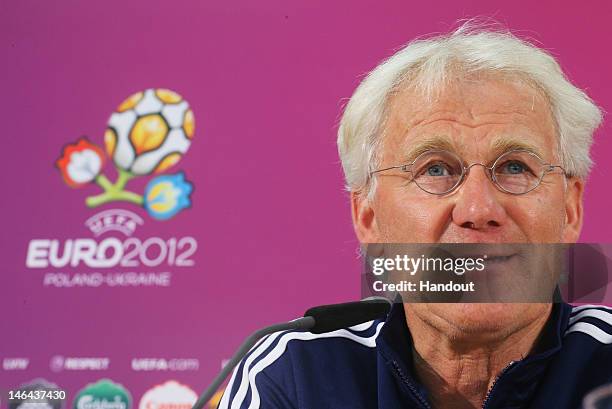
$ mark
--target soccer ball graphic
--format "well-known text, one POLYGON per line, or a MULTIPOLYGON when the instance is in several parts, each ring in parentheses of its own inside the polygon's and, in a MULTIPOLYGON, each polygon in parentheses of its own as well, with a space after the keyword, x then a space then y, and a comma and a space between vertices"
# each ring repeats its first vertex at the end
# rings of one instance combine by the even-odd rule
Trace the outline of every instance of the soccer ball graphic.
POLYGON ((135 175, 146 175, 162 172, 177 163, 189 148, 194 132, 194 117, 187 101, 178 94, 168 89, 149 89, 132 95, 125 100, 110 117, 104 137, 106 151, 117 167, 135 175))

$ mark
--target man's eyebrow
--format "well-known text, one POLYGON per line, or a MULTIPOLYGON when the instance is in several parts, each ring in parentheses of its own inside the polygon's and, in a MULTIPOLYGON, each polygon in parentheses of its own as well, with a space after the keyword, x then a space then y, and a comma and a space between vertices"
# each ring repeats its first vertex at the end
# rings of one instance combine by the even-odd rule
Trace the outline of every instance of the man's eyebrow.
POLYGON ((542 157, 542 153, 538 147, 534 145, 524 141, 512 138, 513 139, 505 138, 501 138, 496 140, 491 144, 491 148, 494 154, 498 156, 504 153, 514 150, 525 150, 534 153, 540 157, 542 157))
POLYGON ((428 151, 437 150, 443 150, 452 152, 456 152, 455 146, 452 142, 448 137, 440 136, 434 136, 422 139, 417 142, 409 148, 404 156, 406 163, 410 163, 414 161, 418 156, 428 151))
MULTIPOLYGON (((404 157, 405 163, 411 163, 420 155, 428 151, 437 150, 443 150, 451 152, 456 152, 456 146, 449 137, 442 136, 434 136, 421 139, 410 147, 404 157)), ((541 150, 535 145, 515 138, 501 138, 494 141, 491 145, 491 150, 494 157, 495 158, 507 152, 514 150, 525 150, 534 153, 542 158, 541 150)))

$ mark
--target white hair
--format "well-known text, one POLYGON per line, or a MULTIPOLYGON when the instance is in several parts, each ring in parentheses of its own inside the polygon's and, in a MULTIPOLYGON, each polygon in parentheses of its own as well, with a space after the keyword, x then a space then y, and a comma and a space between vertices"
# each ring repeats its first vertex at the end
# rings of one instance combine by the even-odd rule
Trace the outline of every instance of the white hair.
POLYGON ((455 73, 466 75, 479 74, 512 75, 526 80, 545 95, 549 103, 558 138, 559 160, 569 175, 586 178, 592 165, 589 152, 593 133, 602 121, 602 112, 590 98, 567 79, 556 60, 549 53, 514 35, 507 30, 495 29, 468 22, 449 34, 412 41, 369 73, 352 95, 343 113, 338 131, 338 147, 348 191, 372 194, 375 189, 375 180, 370 181, 370 173, 380 165, 380 148, 389 97, 401 87, 411 87, 427 96, 444 87, 455 73))

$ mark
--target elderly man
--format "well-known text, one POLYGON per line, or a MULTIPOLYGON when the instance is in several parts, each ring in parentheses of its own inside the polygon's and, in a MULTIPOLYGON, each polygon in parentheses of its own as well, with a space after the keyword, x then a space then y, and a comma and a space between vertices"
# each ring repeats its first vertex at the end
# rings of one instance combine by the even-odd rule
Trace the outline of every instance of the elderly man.
MULTIPOLYGON (((353 223, 360 243, 576 243, 582 227, 584 181, 590 167, 589 151, 593 133, 602 120, 599 108, 581 91, 566 79, 553 57, 542 50, 507 33, 462 27, 451 34, 412 42, 372 71, 356 90, 344 112, 338 134, 338 147, 351 196, 353 223)), ((396 303, 385 321, 376 321, 329 333, 290 332, 273 334, 258 344, 235 371, 219 407, 223 408, 507 408, 577 408, 589 390, 612 381, 612 312, 604 307, 573 307, 563 303, 466 304, 396 303)))

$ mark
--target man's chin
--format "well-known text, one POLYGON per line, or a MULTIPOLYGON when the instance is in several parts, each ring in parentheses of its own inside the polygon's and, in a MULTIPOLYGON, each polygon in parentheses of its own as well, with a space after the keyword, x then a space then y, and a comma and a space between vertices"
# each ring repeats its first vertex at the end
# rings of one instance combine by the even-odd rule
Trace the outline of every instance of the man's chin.
POLYGON ((472 339, 479 338, 493 340, 499 337, 504 337, 528 325, 539 316, 541 317, 548 308, 548 304, 492 303, 455 303, 453 304, 427 304, 427 309, 439 326, 444 326, 448 328, 439 328, 454 334, 455 337, 468 336, 472 339))

